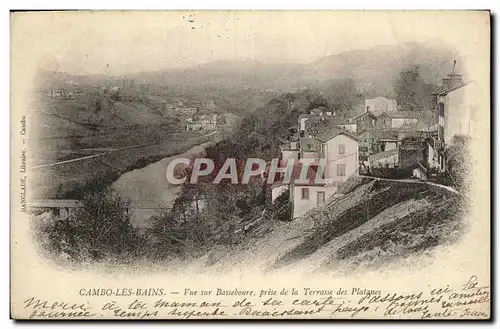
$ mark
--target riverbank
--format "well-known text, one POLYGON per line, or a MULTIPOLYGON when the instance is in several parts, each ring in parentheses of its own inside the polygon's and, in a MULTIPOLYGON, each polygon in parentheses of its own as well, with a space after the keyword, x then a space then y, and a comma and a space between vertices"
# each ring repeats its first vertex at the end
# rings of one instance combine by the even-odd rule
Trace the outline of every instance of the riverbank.
POLYGON ((184 153, 199 145, 211 141, 213 136, 209 135, 204 135, 191 138, 176 139, 174 138, 164 142, 139 148, 134 148, 126 149, 110 153, 103 156, 90 158, 80 161, 61 164, 61 165, 31 169, 28 174, 28 185, 31 199, 57 199, 61 198, 70 199, 81 199, 85 193, 85 185, 92 180, 98 180, 105 184, 110 184, 118 179, 124 174, 132 170, 143 168, 162 159, 184 153))
MULTIPOLYGON (((164 158, 156 162, 150 164, 142 168, 133 170, 125 173, 112 183, 112 187, 123 197, 132 201, 146 201, 151 202, 155 201, 174 202, 178 194, 181 190, 181 186, 169 184, 165 178, 165 172, 168 165, 172 160, 182 154, 193 156, 204 156, 206 147, 210 145, 210 141, 195 146, 183 153, 164 158)), ((144 228, 150 225, 149 219, 153 216, 159 214, 159 211, 154 209, 138 209, 134 211, 132 219, 132 225, 139 228, 144 228)))

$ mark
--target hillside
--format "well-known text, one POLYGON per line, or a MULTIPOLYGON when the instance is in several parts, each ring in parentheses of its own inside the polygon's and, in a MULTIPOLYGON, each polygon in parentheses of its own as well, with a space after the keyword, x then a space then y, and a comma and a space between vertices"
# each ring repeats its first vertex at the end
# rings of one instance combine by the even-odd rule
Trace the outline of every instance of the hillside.
POLYGON ((392 84, 402 70, 419 64, 422 77, 429 83, 440 83, 442 77, 450 72, 454 58, 458 60, 458 70, 460 70, 460 62, 457 52, 437 39, 432 39, 426 42, 376 46, 369 49, 347 51, 324 57, 311 63, 305 64, 294 63, 280 64, 261 62, 242 59, 227 61, 218 61, 184 69, 164 70, 157 72, 140 73, 128 76, 129 78, 142 79, 146 81, 168 85, 182 85, 183 87, 202 88, 209 86, 216 86, 220 88, 243 88, 270 89, 283 91, 308 85, 319 85, 330 79, 337 79, 346 77, 353 78, 357 84, 374 93, 388 93, 392 91, 392 84))
POLYGON ((146 84, 161 86, 171 92, 181 93, 196 90, 221 90, 244 89, 271 90, 281 92, 305 86, 320 86, 329 79, 354 78, 358 84, 372 93, 385 94, 392 91, 392 83, 403 69, 418 64, 423 78, 430 83, 439 83, 441 78, 451 70, 454 59, 458 61, 458 68, 460 72, 461 61, 456 51, 438 39, 432 39, 425 42, 375 46, 369 49, 347 51, 321 58, 311 63, 269 63, 245 59, 223 60, 185 68, 167 69, 151 72, 143 72, 111 77, 99 75, 89 76, 69 76, 63 73, 48 73, 37 79, 49 85, 60 85, 69 80, 85 85, 99 85, 107 81, 121 86, 123 81, 134 81, 137 85, 146 84))
POLYGON ((453 243, 458 238, 462 225, 460 218, 459 196, 445 189, 420 183, 375 180, 370 178, 355 178, 342 187, 323 207, 314 209, 302 217, 291 222, 263 221, 254 230, 247 234, 242 244, 226 249, 221 246, 192 266, 205 266, 215 271, 225 268, 229 263, 233 268, 258 266, 265 272, 288 270, 298 270, 308 272, 353 270, 361 266, 378 267, 404 257, 420 254, 442 244, 453 243))

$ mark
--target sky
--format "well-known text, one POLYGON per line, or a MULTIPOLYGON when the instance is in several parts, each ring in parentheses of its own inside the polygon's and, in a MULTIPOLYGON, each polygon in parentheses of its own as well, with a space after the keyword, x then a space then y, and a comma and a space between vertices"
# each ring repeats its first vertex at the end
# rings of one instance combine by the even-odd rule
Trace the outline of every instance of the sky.
POLYGON ((367 49, 377 45, 390 45, 408 42, 422 42, 436 37, 443 38, 451 45, 459 47, 476 36, 471 36, 470 25, 460 24, 465 20, 484 20, 484 16, 454 12, 381 12, 289 11, 171 11, 167 12, 155 11, 124 12, 118 11, 103 12, 47 12, 15 13, 11 18, 12 37, 18 43, 14 49, 26 50, 33 58, 39 68, 64 71, 73 74, 105 74, 118 75, 137 72, 192 66, 214 61, 243 58, 268 62, 288 62, 309 63, 322 57, 354 49, 367 49))

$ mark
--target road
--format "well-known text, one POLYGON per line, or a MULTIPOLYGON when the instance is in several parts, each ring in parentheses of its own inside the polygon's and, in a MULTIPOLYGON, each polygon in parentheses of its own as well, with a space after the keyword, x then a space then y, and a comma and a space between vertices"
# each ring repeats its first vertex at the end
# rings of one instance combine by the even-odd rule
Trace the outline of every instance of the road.
MULTIPOLYGON (((27 203, 28 208, 79 208, 83 206, 82 200, 60 199, 39 199, 37 200, 33 200, 27 203)), ((134 209, 169 209, 173 207, 173 202, 163 201, 131 201, 127 208, 134 209)))
POLYGON ((59 165, 69 163, 80 161, 88 159, 100 157, 111 153, 126 150, 128 149, 139 148, 152 145, 159 144, 157 143, 152 143, 148 144, 144 144, 115 149, 105 152, 92 155, 88 156, 81 157, 73 159, 61 161, 49 164, 35 166, 28 168, 30 169, 34 169, 59 165))
MULTIPOLYGON (((27 169, 35 169, 54 166, 64 164, 81 161, 84 160, 100 157, 111 153, 130 149, 138 148, 155 145, 160 144, 156 142, 155 143, 151 143, 131 146, 126 147, 112 150, 88 156, 81 157, 73 159, 61 161, 53 163, 41 165, 30 167, 27 169)), ((218 132, 216 131, 210 133, 199 137, 208 137, 213 135, 218 132)))
POLYGON ((415 179, 397 179, 383 178, 371 176, 361 175, 359 175, 359 177, 372 179, 377 180, 389 181, 400 182, 404 182, 418 184, 425 184, 435 186, 441 188, 443 188, 451 192, 457 194, 461 194, 457 190, 449 186, 439 184, 426 181, 423 181, 415 179))

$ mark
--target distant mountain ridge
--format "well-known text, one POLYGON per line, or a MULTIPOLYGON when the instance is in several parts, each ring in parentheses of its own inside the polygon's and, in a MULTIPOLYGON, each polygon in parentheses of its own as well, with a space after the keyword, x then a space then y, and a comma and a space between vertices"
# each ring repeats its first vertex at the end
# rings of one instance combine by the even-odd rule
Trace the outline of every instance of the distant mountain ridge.
POLYGON ((132 80, 139 84, 153 84, 186 88, 233 88, 272 89, 278 91, 285 91, 295 88, 323 83, 331 79, 353 78, 357 84, 368 88, 372 87, 376 89, 378 93, 385 93, 392 88, 393 83, 401 71, 414 65, 419 65, 421 74, 424 79, 431 83, 439 84, 442 77, 451 71, 453 60, 458 59, 457 71, 461 68, 457 52, 450 47, 442 43, 437 39, 432 39, 427 42, 377 46, 368 49, 347 51, 334 55, 327 56, 308 64, 296 63, 285 63, 279 64, 262 62, 248 59, 222 60, 185 68, 167 69, 151 72, 142 72, 118 76, 108 77, 104 75, 80 76, 68 75, 60 72, 52 73, 52 77, 60 84, 61 80, 71 80, 78 81, 82 84, 102 83, 107 80, 113 82, 132 80))

